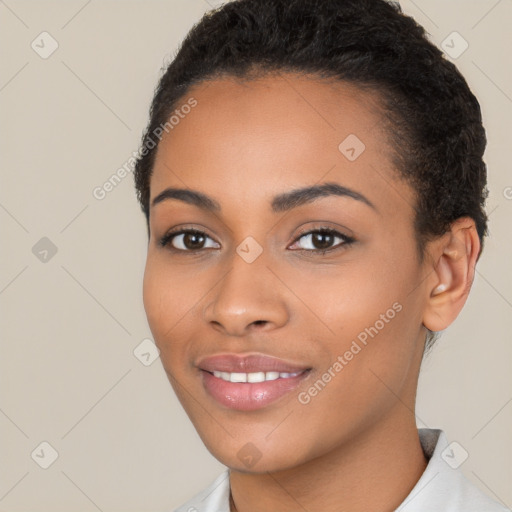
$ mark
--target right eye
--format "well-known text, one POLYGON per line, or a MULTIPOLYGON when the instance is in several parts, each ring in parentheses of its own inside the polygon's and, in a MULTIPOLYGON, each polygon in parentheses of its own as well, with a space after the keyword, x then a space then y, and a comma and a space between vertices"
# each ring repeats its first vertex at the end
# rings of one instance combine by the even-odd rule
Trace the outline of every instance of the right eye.
POLYGON ((159 243, 163 247, 169 246, 169 250, 176 252, 197 252, 204 248, 205 248, 205 240, 209 239, 213 241, 207 234, 199 230, 193 229, 182 229, 169 232, 163 236, 159 243))

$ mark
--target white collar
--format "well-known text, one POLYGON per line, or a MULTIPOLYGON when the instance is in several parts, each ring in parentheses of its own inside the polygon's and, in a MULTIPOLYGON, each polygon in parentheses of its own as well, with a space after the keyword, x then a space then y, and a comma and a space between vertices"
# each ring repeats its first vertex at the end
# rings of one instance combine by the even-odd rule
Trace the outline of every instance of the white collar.
MULTIPOLYGON (((504 506, 486 496, 462 474, 460 466, 467 455, 462 446, 455 442, 449 444, 443 431, 438 429, 418 429, 420 442, 425 455, 429 462, 424 472, 412 490, 395 512, 512 512, 504 506)), ((226 469, 206 488, 173 512, 230 512, 229 503, 229 469, 226 469)))

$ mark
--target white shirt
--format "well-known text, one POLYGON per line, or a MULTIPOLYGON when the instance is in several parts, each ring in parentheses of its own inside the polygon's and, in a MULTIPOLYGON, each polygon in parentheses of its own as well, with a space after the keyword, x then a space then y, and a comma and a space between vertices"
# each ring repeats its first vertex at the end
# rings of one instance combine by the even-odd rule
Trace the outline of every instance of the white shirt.
MULTIPOLYGON (((449 446, 444 431, 437 429, 418 429, 420 442, 428 462, 426 469, 410 493, 395 512, 512 512, 510 509, 488 497, 466 478, 460 469, 460 463, 464 455, 460 448, 454 443, 449 446)), ((230 512, 229 501, 230 486, 228 468, 205 489, 173 512, 230 512)))

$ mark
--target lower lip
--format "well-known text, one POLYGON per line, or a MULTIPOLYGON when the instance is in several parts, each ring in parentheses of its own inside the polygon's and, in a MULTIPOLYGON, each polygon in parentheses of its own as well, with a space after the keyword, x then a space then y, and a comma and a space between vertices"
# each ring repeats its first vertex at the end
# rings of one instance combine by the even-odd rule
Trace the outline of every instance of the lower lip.
POLYGON ((308 369, 295 377, 283 378, 279 378, 275 380, 256 383, 237 383, 229 382, 217 377, 206 371, 202 370, 203 384, 207 392, 216 400, 221 404, 231 409, 247 411, 261 409, 274 402, 295 389, 305 378, 309 373, 308 369))

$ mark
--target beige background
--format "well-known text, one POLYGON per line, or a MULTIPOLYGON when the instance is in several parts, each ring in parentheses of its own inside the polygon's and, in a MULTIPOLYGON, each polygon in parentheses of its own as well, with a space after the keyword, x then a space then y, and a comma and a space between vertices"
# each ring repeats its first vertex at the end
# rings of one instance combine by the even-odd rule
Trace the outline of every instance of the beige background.
MULTIPOLYGON (((131 173, 101 201, 92 195, 137 150, 151 96, 160 71, 190 27, 216 2, 201 0, 143 1, 0 1, 0 49, 1 167, 0 216, 2 241, 0 287, 1 324, 0 397, 0 511, 171 511, 208 484, 224 467, 207 452, 174 395, 158 359, 146 367, 133 353, 140 343, 151 336, 142 305, 141 288, 146 246, 145 223, 136 201, 131 173), (40 52, 50 50, 52 42, 40 32, 47 31, 59 46, 47 59, 32 49, 32 40, 40 52), (51 462, 51 449, 41 443, 46 441, 59 455, 46 470, 39 465, 51 462), (58 252, 49 253, 44 236, 51 240, 58 252)), ((456 61, 482 104, 489 141, 486 158, 489 168, 491 231, 469 301, 457 321, 447 330, 423 368, 418 399, 418 425, 444 428, 450 440, 459 442, 470 455, 461 468, 470 480, 494 497, 512 507, 512 283, 511 262, 512 176, 510 170, 512 83, 510 59, 512 10, 511 0, 403 0, 403 9, 424 25, 437 45, 456 30, 470 45, 456 61)))

